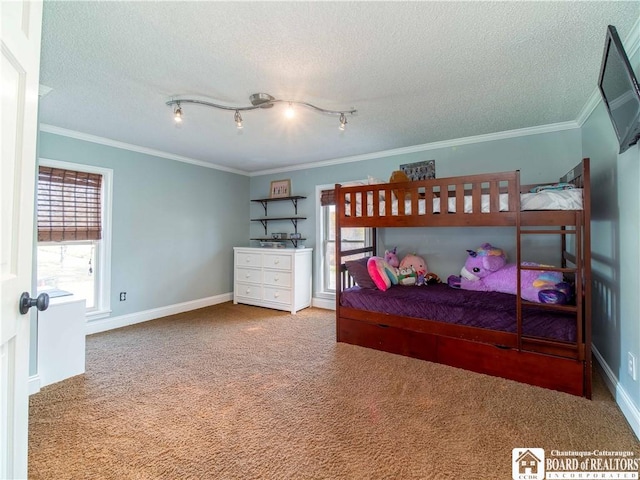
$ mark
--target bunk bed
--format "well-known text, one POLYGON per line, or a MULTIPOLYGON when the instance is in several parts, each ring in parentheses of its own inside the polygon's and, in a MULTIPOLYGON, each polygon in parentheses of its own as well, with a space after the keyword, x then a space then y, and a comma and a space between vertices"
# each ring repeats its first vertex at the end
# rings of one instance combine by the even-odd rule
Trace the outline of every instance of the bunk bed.
POLYGON ((553 184, 569 187, 569 200, 557 202, 537 201, 534 185, 520 185, 520 171, 396 183, 347 186, 336 185, 333 194, 336 207, 336 317, 337 341, 395 353, 591 398, 591 275, 589 159, 583 159, 577 166, 553 184), (560 236, 559 265, 550 269, 561 272, 574 288, 574 301, 567 305, 532 303, 521 298, 520 274, 515 295, 491 292, 476 292, 454 289, 445 284, 416 287, 392 287, 386 291, 359 287, 348 273, 345 260, 382 254, 377 251, 377 229, 399 227, 459 227, 492 226, 513 227, 516 256, 512 261, 518 265, 519 271, 540 268, 522 265, 522 238, 527 235, 560 236), (341 248, 342 228, 363 227, 372 228, 371 245, 349 250, 341 248), (410 311, 402 311, 402 305, 411 305, 410 311))

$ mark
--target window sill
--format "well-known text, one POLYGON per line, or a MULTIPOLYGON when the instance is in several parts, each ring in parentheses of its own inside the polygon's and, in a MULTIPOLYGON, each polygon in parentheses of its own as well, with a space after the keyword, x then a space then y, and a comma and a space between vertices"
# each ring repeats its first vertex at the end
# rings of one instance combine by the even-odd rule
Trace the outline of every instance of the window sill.
POLYGON ((336 301, 335 300, 336 297, 334 292, 320 291, 322 292, 316 292, 315 297, 323 299, 332 300, 336 301))

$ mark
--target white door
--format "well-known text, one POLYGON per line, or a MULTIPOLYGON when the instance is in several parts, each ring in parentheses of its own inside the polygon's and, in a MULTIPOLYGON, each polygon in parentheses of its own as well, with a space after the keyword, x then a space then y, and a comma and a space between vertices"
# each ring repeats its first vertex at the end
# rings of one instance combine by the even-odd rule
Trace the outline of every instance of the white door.
POLYGON ((27 478, 29 342, 29 315, 19 314, 19 298, 22 292, 30 290, 32 281, 33 230, 38 96, 42 9, 42 2, 5 1, 0 1, 2 62, 1 67, 2 125, 0 196, 0 427, 0 478, 27 478))

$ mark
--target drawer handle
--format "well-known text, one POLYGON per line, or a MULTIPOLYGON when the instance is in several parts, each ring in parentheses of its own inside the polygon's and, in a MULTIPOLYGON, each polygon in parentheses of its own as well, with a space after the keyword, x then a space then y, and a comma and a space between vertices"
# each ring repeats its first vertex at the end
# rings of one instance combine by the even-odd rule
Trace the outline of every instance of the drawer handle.
POLYGON ((275 259, 274 262, 274 264, 277 264, 275 265, 279 264, 279 259, 275 259))
POLYGON ((244 260, 248 263, 252 262, 251 261, 251 258, 250 257, 246 257, 246 260, 244 260))
POLYGON ((274 294, 274 298, 277 298, 281 295, 277 292, 275 293, 274 294))
POLYGON ((274 281, 277 282, 279 281, 279 277, 277 275, 274 277, 274 281))
POLYGON ((251 291, 250 288, 247 288, 246 290, 246 294, 250 294, 251 291))
POLYGON ((251 276, 251 274, 250 273, 246 273, 246 278, 250 278, 251 276))

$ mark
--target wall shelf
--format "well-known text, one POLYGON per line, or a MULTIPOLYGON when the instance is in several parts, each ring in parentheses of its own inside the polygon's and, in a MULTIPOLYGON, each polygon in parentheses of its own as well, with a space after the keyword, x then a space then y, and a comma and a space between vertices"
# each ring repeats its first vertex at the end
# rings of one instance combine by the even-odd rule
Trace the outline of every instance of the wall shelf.
POLYGON ((294 228, 294 233, 298 235, 298 222, 306 219, 308 217, 298 216, 298 201, 308 197, 302 196, 290 196, 288 197, 274 198, 252 199, 251 202, 260 203, 264 209, 265 217, 259 218, 252 218, 251 221, 256 222, 260 222, 264 228, 264 233, 265 237, 251 238, 252 241, 269 242, 281 242, 286 243, 291 242, 295 249, 298 247, 298 243, 307 239, 303 238, 273 238, 268 237, 268 226, 269 222, 280 221, 290 221, 294 228), (268 217, 268 203, 278 201, 291 201, 294 208, 294 215, 287 217, 282 216, 276 217, 268 217))
POLYGON ((267 208, 268 203, 278 201, 287 201, 287 200, 291 201, 294 207, 294 214, 297 215, 297 208, 298 200, 308 198, 304 196, 290 196, 288 197, 273 198, 253 199, 250 201, 254 202, 261 203, 263 207, 265 212, 266 217, 268 215, 267 208))

